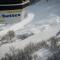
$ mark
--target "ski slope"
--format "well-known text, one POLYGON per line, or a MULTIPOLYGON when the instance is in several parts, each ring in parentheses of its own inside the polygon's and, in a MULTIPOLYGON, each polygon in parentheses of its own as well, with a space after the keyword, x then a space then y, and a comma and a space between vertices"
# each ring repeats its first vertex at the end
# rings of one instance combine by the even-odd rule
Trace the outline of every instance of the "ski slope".
POLYGON ((0 36, 2 36, 6 34, 7 32, 11 30, 16 31, 20 29, 24 28, 24 26, 33 20, 34 15, 31 13, 29 13, 27 17, 28 18, 26 18, 18 23, 15 24, 1 31, 0 32, 0 36))

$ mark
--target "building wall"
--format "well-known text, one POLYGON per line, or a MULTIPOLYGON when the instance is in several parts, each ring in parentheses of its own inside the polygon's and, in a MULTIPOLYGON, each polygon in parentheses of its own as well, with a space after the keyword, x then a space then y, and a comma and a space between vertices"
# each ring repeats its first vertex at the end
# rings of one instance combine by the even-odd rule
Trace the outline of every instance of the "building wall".
POLYGON ((10 24, 18 22, 24 19, 25 11, 25 9, 18 9, 14 10, 10 10, 0 11, 0 23, 9 23, 7 24, 11 23, 10 24))
POLYGON ((29 0, 26 1, 26 2, 19 4, 6 5, 0 5, 0 23, 12 24, 18 22, 22 20, 26 17, 26 12, 25 8, 26 10, 25 6, 26 8, 29 4, 29 0))

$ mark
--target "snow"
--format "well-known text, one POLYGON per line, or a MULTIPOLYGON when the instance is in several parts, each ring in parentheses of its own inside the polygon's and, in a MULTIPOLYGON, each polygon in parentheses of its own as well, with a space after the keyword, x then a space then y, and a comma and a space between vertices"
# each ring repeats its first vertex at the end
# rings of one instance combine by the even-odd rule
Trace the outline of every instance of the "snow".
POLYGON ((27 17, 28 18, 26 18, 20 22, 13 25, 4 29, 5 30, 0 31, 0 36, 2 36, 6 34, 7 32, 11 30, 16 31, 19 29, 25 28, 24 27, 24 25, 28 24, 31 20, 32 22, 32 20, 34 16, 32 13, 29 13, 27 17))
MULTIPOLYGON (((52 56, 53 55, 50 51, 49 49, 43 48, 39 50, 33 54, 34 55, 32 56, 37 55, 37 60, 41 59, 42 60, 47 60, 47 58, 52 56)), ((33 59, 34 59, 34 58, 33 57, 33 59)))
POLYGON ((2 57, 5 53, 9 51, 9 47, 13 46, 14 47, 17 49, 18 48, 22 49, 23 48, 29 44, 30 42, 34 43, 41 42, 43 40, 47 41, 50 37, 57 35, 56 34, 60 29, 60 0, 49 0, 50 2, 42 4, 40 4, 40 2, 35 5, 31 6, 27 8, 29 10, 26 10, 30 13, 33 13, 29 15, 31 17, 26 19, 25 18, 24 22, 20 22, 17 24, 13 26, 12 27, 5 30, 4 31, 4 32, 2 30, 0 34, 4 34, 3 33, 5 34, 5 32, 9 31, 7 30, 12 30, 16 31, 21 28, 23 27, 24 29, 23 25, 24 27, 26 21, 27 23, 29 19, 31 21, 33 17, 34 17, 33 21, 25 27, 27 28, 25 29, 29 29, 36 34, 34 34, 34 35, 22 41, 20 40, 18 40, 12 43, 2 45, 0 48, 0 57, 2 57))
POLYGON ((33 21, 31 22, 33 23, 37 24, 36 23, 38 24, 39 23, 40 25, 41 21, 45 23, 46 23, 46 22, 51 20, 52 17, 53 19, 57 17, 56 16, 60 17, 60 7, 59 9, 60 5, 60 0, 49 0, 49 1, 42 4, 41 1, 32 6, 28 7, 27 10, 29 12, 35 13, 34 14, 35 16, 33 21), (44 18, 43 19, 43 17, 44 17, 44 18))
POLYGON ((59 27, 57 26, 54 28, 53 26, 52 28, 47 30, 48 31, 41 31, 41 32, 34 35, 24 40, 18 40, 12 43, 5 44, 0 47, 0 57, 5 56, 3 55, 7 52, 9 52, 9 47, 15 47, 17 50, 17 48, 22 49, 30 43, 30 42, 35 43, 41 42, 43 40, 48 40, 48 39, 56 34, 56 32, 58 32, 57 28, 59 28, 60 26, 59 27))

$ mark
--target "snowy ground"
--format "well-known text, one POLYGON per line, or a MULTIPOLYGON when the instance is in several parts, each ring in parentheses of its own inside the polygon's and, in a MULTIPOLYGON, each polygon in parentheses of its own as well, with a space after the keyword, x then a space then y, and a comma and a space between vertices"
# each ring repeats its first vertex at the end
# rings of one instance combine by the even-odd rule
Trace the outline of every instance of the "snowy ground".
POLYGON ((27 10, 29 13, 33 13, 35 16, 33 20, 30 24, 26 25, 26 28, 24 29, 29 30, 35 33, 36 34, 22 41, 20 40, 21 41, 18 40, 14 42, 9 44, 5 44, 0 47, 0 57, 2 57, 6 51, 7 53, 9 49, 9 47, 11 47, 12 46, 16 48, 23 48, 28 44, 31 42, 35 43, 39 42, 43 40, 46 40, 53 36, 55 36, 55 35, 60 29, 60 0, 49 0, 49 2, 41 2, 43 3, 40 2, 32 6, 28 7, 27 6, 27 10))
POLYGON ((6 26, 6 28, 4 25, 3 30, 0 31, 0 36, 4 36, 7 32, 11 30, 16 31, 20 29, 24 28, 24 26, 33 20, 34 14, 30 13, 28 13, 27 18, 26 18, 23 20, 15 24, 6 26))
POLYGON ((59 13, 60 9, 60 0, 48 0, 50 1, 41 3, 41 1, 32 6, 28 7, 27 10, 29 12, 31 12, 35 14, 35 15, 34 19, 32 23, 39 24, 43 21, 45 22, 51 20, 52 18, 56 18, 57 16, 60 17, 60 11, 59 13))

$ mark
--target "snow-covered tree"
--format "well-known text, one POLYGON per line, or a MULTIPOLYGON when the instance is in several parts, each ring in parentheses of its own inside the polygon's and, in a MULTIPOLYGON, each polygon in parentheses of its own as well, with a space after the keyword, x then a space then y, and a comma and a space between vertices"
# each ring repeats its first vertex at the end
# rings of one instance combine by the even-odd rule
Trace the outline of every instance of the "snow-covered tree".
POLYGON ((12 40, 13 37, 14 39, 15 33, 14 31, 10 31, 7 33, 9 37, 9 40, 12 40))

